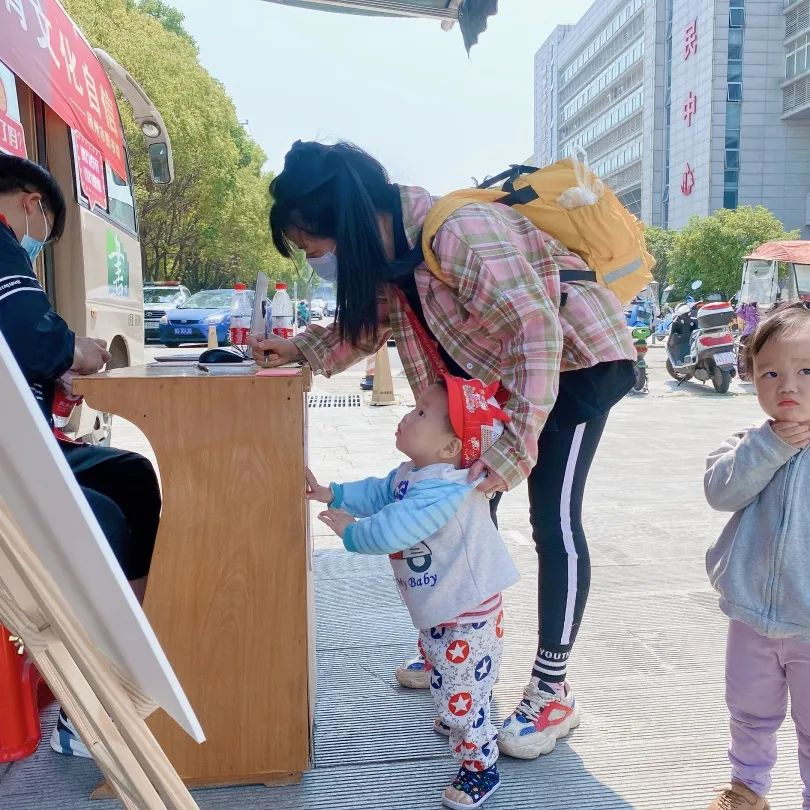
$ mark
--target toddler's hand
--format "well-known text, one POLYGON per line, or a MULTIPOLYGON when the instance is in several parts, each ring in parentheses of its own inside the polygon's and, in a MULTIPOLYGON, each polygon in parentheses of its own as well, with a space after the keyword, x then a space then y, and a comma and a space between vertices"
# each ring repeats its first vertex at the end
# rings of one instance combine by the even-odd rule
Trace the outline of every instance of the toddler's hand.
POLYGON ((331 503, 334 497, 330 487, 325 487, 319 484, 317 480, 309 468, 305 468, 306 486, 306 496, 308 500, 321 502, 327 505, 331 503))
POLYGON ((774 432, 782 441, 791 446, 802 450, 810 444, 810 425, 804 423, 786 422, 780 422, 776 421, 771 425, 774 432))
POLYGON ((342 539, 348 526, 356 522, 353 516, 342 510, 331 508, 319 514, 318 518, 330 528, 342 539))

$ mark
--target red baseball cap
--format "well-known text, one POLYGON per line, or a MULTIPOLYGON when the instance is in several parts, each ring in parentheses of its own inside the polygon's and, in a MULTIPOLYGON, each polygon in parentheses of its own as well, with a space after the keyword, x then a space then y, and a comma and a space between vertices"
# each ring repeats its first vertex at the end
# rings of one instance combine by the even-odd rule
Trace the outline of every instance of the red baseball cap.
POLYGON ((462 467, 467 468, 480 458, 503 433, 503 424, 510 421, 510 417, 501 408, 495 398, 495 394, 499 387, 498 381, 486 386, 480 379, 464 379, 446 373, 442 375, 447 389, 449 418, 455 434, 462 440, 462 467))

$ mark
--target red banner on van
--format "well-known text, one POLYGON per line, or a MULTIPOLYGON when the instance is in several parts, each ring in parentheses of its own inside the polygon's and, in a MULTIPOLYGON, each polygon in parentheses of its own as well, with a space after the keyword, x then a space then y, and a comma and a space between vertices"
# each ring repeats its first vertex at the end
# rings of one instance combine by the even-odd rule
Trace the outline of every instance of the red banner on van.
POLYGON ((56 0, 4 0, 0 5, 0 59, 74 130, 79 132, 99 150, 114 171, 124 179, 127 175, 122 129, 111 83, 87 41, 56 0))

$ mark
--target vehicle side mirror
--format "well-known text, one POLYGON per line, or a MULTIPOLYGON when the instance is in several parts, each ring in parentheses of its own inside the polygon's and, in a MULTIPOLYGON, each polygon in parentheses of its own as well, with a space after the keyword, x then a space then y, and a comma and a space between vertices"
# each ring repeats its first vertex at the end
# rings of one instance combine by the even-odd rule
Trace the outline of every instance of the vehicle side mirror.
POLYGON ((153 182, 159 185, 165 185, 171 183, 173 179, 173 170, 170 150, 166 142, 154 142, 149 144, 148 149, 150 176, 153 182))

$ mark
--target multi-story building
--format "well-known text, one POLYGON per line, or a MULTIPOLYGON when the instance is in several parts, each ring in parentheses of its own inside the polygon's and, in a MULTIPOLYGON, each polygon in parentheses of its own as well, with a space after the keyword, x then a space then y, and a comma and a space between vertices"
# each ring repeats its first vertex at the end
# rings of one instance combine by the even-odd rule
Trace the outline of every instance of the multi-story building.
POLYGON ((721 207, 764 204, 788 227, 810 234, 810 0, 598 0, 576 25, 557 28, 536 55, 535 157, 544 163, 569 155, 575 145, 585 146, 593 169, 609 183, 629 209, 650 223, 679 229, 694 214, 705 215, 721 207))

